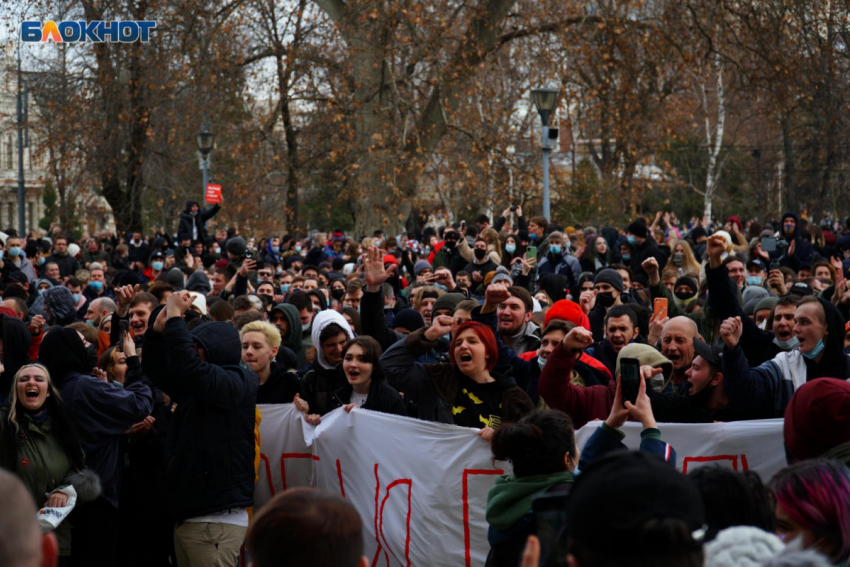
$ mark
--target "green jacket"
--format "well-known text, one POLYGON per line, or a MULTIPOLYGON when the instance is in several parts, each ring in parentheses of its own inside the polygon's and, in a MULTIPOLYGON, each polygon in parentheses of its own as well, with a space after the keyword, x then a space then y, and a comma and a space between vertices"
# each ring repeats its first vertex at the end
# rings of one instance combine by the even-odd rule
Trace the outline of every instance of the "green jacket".
POLYGON ((491 527, 501 530, 507 530, 524 516, 532 510, 533 499, 542 494, 553 485, 563 483, 572 483, 574 478, 572 473, 565 471, 560 473, 522 477, 517 477, 513 475, 503 475, 498 477, 495 484, 488 492, 486 512, 486 518, 491 527))
POLYGON ((692 320, 696 323, 699 333, 705 342, 709 344, 714 344, 715 335, 714 330, 715 318, 709 305, 706 303, 702 310, 695 313, 686 313, 676 304, 674 296, 662 282, 654 286, 649 286, 650 294, 653 301, 657 298, 666 298, 668 302, 668 317, 672 319, 673 317, 682 316, 686 317, 692 320))
MULTIPOLYGON (((51 420, 49 416, 40 424, 33 422, 29 415, 18 413, 19 435, 20 443, 13 463, 8 457, 15 454, 15 448, 9 446, 12 438, 9 434, 9 428, 15 428, 9 420, 9 409, 8 405, 0 410, 0 451, 2 467, 14 473, 21 479, 32 495, 37 508, 41 508, 47 500, 47 495, 56 489, 69 484, 65 478, 74 471, 70 460, 60 445, 52 430, 51 420)), ((66 519, 58 527, 55 532, 58 541, 61 556, 69 556, 71 549, 71 525, 66 519)))

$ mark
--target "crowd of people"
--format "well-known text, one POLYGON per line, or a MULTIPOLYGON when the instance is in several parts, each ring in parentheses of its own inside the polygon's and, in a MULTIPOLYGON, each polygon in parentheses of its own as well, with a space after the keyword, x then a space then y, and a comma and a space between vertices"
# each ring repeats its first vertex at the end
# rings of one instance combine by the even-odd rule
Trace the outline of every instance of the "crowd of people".
POLYGON ((0 362, 0 468, 0 495, 22 517, 45 509, 57 520, 26 541, 29 524, 0 521, 0 565, 33 565, 36 556, 62 565, 237 566, 244 542, 255 567, 269 567, 293 545, 303 552, 286 565, 351 566, 362 565, 362 523, 348 503, 314 490, 286 491, 253 517, 255 475, 259 461, 258 404, 294 404, 314 426, 330 411, 363 409, 474 429, 513 470, 495 481, 485 511, 490 528, 487 566, 535 566, 541 551, 533 502, 542 497, 564 498, 565 529, 559 565, 740 565, 830 565, 850 565, 850 291, 850 223, 812 222, 791 212, 772 222, 696 219, 682 223, 671 212, 617 226, 558 226, 542 216, 525 218, 521 207, 508 207, 500 216, 388 235, 347 235, 340 231, 251 236, 226 227, 206 227, 220 209, 189 201, 174 234, 98 234, 75 242, 54 230, 49 235, 0 232, 0 362), (788 467, 771 478, 707 466, 682 476, 658 423, 710 423, 783 417, 788 467), (640 451, 625 452, 620 427, 629 419, 643 424, 640 451), (597 419, 600 425, 580 452, 574 431, 597 419), (634 363, 640 371, 633 393, 620 375, 634 363))

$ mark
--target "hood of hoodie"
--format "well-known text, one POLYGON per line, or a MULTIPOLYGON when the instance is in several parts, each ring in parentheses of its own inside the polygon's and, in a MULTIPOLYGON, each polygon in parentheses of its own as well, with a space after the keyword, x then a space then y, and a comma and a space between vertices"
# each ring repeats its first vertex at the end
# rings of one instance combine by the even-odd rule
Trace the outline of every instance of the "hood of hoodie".
POLYGON ((569 280, 565 275, 551 273, 542 275, 539 280, 539 289, 545 291, 553 301, 553 303, 567 298, 567 294, 565 291, 569 284, 569 280))
POLYGON ((316 348, 316 359, 322 368, 330 369, 335 367, 329 364, 325 358, 320 342, 320 336, 323 329, 333 323, 338 324, 346 333, 350 339, 355 337, 352 332, 348 323, 340 313, 334 310, 325 310, 316 314, 312 322, 311 333, 312 341, 316 348))
POLYGON ((843 345, 845 324, 840 311, 829 301, 822 298, 818 298, 826 314, 827 329, 828 333, 824 338, 824 356, 817 365, 817 377, 832 377, 844 379, 849 378, 846 374, 846 356, 843 345))
POLYGON ((239 333, 231 324, 222 322, 209 322, 200 325, 191 331, 193 339, 202 345, 206 354, 207 362, 220 366, 238 366, 241 360, 241 343, 239 333))
POLYGON ((618 355, 614 375, 615 379, 620 373, 620 361, 624 358, 637 358, 640 362, 641 366, 661 367, 663 371, 663 376, 666 381, 673 372, 673 363, 653 347, 645 344, 637 343, 631 343, 624 346, 618 355))
POLYGON ((486 512, 486 520, 492 527, 501 530, 506 530, 510 528, 525 515, 531 511, 533 500, 555 484, 574 482, 574 475, 568 471, 558 473, 520 477, 513 475, 503 475, 497 478, 495 484, 488 492, 486 512))
MULTIPOLYGON (((32 336, 25 323, 18 318, 4 313, 0 314, 0 325, 2 325, 2 335, 4 351, 3 367, 4 365, 3 377, 13 377, 22 366, 30 362, 27 354, 31 344, 32 336)), ((2 392, 0 395, 5 397, 9 392, 2 392)))
POLYGON ((290 330, 288 338, 282 346, 286 346, 294 352, 299 352, 302 347, 302 337, 303 329, 298 310, 293 304, 283 303, 274 307, 271 311, 280 311, 286 316, 290 330))
POLYGON ((318 289, 314 289, 307 292, 309 296, 313 296, 318 298, 320 303, 319 307, 320 311, 324 311, 328 308, 328 304, 327 299, 322 291, 318 289))
POLYGON ((800 232, 800 218, 798 214, 792 211, 787 211, 782 217, 782 221, 780 224, 779 229, 780 235, 788 239, 789 241, 798 237, 800 232), (784 220, 787 218, 793 218, 796 222, 794 231, 791 236, 785 236, 784 229, 784 220))
POLYGON ((204 272, 196 271, 188 279, 186 285, 186 290, 201 293, 205 295, 211 291, 211 285, 208 277, 204 272))
POLYGON ((200 206, 198 202, 194 200, 188 200, 186 203, 186 207, 184 211, 182 212, 189 214, 191 213, 191 208, 194 204, 199 206, 199 213, 200 211, 200 206))

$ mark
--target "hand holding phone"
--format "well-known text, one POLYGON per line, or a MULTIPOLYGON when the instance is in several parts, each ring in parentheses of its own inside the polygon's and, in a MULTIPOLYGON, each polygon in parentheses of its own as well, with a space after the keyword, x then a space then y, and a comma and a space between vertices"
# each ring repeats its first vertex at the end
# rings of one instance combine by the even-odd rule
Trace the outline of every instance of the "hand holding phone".
POLYGON ((624 358, 620 360, 620 376, 623 399, 623 404, 629 402, 634 405, 636 403, 640 387, 641 374, 640 369, 640 361, 636 358, 624 358))
POLYGON ((532 245, 531 245, 526 248, 526 259, 529 260, 533 258, 536 260, 537 258, 537 247, 532 245))
POLYGON ((122 319, 119 324, 120 332, 119 336, 118 349, 119 352, 124 352, 124 343, 125 337, 128 332, 128 321, 122 319))
POLYGON ((667 298, 655 298, 653 306, 653 319, 662 319, 668 317, 668 302, 667 298))
POLYGON ((568 495, 561 493, 545 494, 534 499, 532 503, 532 526, 533 532, 538 538, 540 542, 540 554, 539 567, 565 567, 567 563, 567 542, 566 509, 568 495))

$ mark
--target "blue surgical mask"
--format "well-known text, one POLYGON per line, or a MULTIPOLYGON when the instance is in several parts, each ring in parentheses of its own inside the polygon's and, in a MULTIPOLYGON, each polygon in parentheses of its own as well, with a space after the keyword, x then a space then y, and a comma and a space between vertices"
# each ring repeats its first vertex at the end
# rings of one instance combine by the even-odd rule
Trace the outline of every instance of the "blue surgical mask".
POLYGON ((630 235, 628 235, 627 238, 628 243, 631 245, 635 245, 636 243, 636 239, 634 236, 630 235))
POLYGON ((805 357, 810 360, 815 358, 823 351, 825 347, 823 339, 819 339, 819 340, 815 347, 811 352, 807 353, 800 353, 805 357))
POLYGON ((761 277, 757 276, 749 276, 746 278, 746 282, 748 286, 759 286, 763 283, 761 277))
POLYGON ((291 284, 281 284, 280 287, 281 292, 284 293, 284 294, 289 292, 291 284))
POLYGON ((94 326, 95 322, 94 320, 87 319, 85 322, 87 325, 94 326))
POLYGON ((505 244, 505 249, 507 253, 512 254, 516 251, 516 245, 512 244, 505 244))
POLYGON ((46 293, 48 289, 49 288, 40 288, 42 289, 38 289, 38 295, 40 296, 44 296, 46 293))
POLYGON ((622 260, 625 262, 629 262, 631 259, 631 255, 629 254, 622 254, 622 260))
POLYGON ((12 257, 17 257, 21 255, 21 248, 17 247, 10 247, 9 250, 9 255, 12 257))
POLYGON ((558 255, 561 253, 561 246, 556 244, 552 244, 551 246, 550 244, 550 250, 553 254, 558 255))
POLYGON ((538 363, 539 367, 541 370, 543 369, 546 362, 546 359, 544 359, 538 356, 538 363))
POLYGON ((73 293, 72 295, 72 299, 75 305, 80 302, 82 296, 78 293, 73 293))
POLYGON ((89 283, 91 287, 95 292, 100 292, 103 288, 103 282, 97 281, 93 281, 89 283))
POLYGON ((538 236, 536 233, 530 233, 529 236, 530 240, 534 241, 537 240, 538 236))
POLYGON ((272 246, 271 248, 272 252, 276 254, 278 253, 280 249, 279 246, 272 246))
POLYGON ((276 275, 280 276, 283 272, 283 269, 281 268, 277 268, 276 273, 276 275))
POLYGON ((45 257, 40 257, 39 260, 39 265, 41 265, 45 264, 46 260, 45 257))
POLYGON ((302 246, 298 245, 300 246, 296 246, 295 249, 296 253, 300 253, 302 250, 302 246))
POLYGON ((434 286, 444 291, 448 291, 448 288, 444 285, 439 283, 435 283, 434 286))
POLYGON ((157 271, 161 271, 163 269, 164 265, 165 264, 161 261, 153 261, 152 266, 153 270, 157 271))
POLYGON ((217 247, 213 249, 213 253, 216 254, 220 254, 221 250, 219 247, 217 247))
POLYGON ((782 349, 784 351, 791 350, 797 347, 798 343, 798 338, 794 337, 785 341, 782 341, 775 337, 772 342, 782 349))

